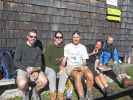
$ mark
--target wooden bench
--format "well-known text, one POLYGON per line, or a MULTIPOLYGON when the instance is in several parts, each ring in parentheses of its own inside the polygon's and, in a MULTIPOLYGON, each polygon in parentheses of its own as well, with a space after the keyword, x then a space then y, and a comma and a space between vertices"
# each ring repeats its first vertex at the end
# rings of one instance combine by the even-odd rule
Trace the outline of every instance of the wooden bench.
MULTIPOLYGON (((123 63, 124 64, 120 64, 120 67, 124 70, 126 71, 127 68, 132 67, 133 67, 133 64, 129 64, 123 63)), ((105 67, 101 68, 103 67, 99 68, 99 70, 103 72, 110 71, 112 70, 112 67, 109 67, 107 66, 105 67)))
POLYGON ((0 96, 5 90, 10 89, 16 88, 15 79, 4 79, 0 80, 0 96))
POLYGON ((99 71, 104 72, 112 70, 112 68, 110 67, 99 67, 98 70, 101 70, 99 71))

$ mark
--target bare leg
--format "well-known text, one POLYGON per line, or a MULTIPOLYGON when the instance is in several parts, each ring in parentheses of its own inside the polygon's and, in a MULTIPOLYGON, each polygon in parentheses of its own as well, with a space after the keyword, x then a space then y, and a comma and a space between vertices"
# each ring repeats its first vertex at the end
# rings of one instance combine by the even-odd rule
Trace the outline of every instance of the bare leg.
POLYGON ((105 78, 103 74, 100 74, 100 79, 102 83, 105 88, 108 87, 108 84, 106 79, 105 78))
POLYGON ((104 88, 104 86, 101 81, 98 75, 97 77, 96 75, 95 80, 96 84, 103 90, 104 88))
POLYGON ((94 81, 92 72, 88 69, 85 69, 84 72, 84 76, 86 80, 86 82, 87 88, 90 93, 92 93, 93 85, 94 85, 94 81))
POLYGON ((41 98, 40 99, 40 94, 39 93, 42 88, 44 88, 47 83, 47 80, 44 74, 42 73, 44 72, 40 72, 37 80, 36 81, 36 85, 33 89, 32 94, 33 92, 32 97, 32 99, 35 100, 40 100, 41 98))
POLYGON ((25 100, 29 100, 29 95, 28 91, 29 93, 28 88, 28 80, 27 73, 26 72, 22 70, 18 70, 17 72, 17 76, 16 81, 18 89, 22 92, 22 99, 25 100))
POLYGON ((79 97, 84 97, 84 93, 83 88, 81 81, 81 75, 82 77, 81 72, 76 71, 72 71, 72 74, 71 75, 74 80, 75 86, 78 93, 79 97))

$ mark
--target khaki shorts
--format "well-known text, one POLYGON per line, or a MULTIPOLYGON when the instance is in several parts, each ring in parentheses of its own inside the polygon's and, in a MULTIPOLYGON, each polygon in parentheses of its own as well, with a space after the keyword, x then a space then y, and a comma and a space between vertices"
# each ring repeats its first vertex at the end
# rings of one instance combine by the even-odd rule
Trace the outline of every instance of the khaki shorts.
POLYGON ((28 79, 29 77, 26 71, 19 69, 17 71, 17 78, 20 79, 28 79))
POLYGON ((65 71, 68 76, 71 75, 72 70, 73 71, 79 71, 80 72, 85 70, 89 68, 86 66, 66 66, 65 71))
MULTIPOLYGON (((19 69, 17 71, 17 78, 20 79, 29 79, 30 78, 31 80, 30 76, 32 75, 28 75, 28 73, 26 71, 19 69)), ((44 74, 41 70, 38 75, 39 75, 39 76, 43 74, 44 76, 44 74)))

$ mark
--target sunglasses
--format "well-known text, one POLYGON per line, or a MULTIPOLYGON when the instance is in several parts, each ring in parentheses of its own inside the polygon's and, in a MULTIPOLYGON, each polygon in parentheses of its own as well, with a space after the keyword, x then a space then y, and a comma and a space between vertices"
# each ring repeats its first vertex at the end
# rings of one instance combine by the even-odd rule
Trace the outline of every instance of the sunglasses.
POLYGON ((28 37, 33 38, 37 38, 37 36, 31 36, 31 35, 28 37))
POLYGON ((57 39, 62 39, 64 37, 60 36, 56 36, 57 39))

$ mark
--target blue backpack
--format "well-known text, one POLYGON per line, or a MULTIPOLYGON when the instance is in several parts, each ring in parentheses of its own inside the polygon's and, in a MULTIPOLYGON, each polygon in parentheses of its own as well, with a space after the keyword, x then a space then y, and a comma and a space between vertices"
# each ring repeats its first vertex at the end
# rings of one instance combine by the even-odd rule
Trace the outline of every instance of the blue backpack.
POLYGON ((0 72, 1 72, 4 79, 9 79, 11 76, 11 74, 13 70, 13 60, 12 56, 10 52, 6 50, 0 50, 0 72))

